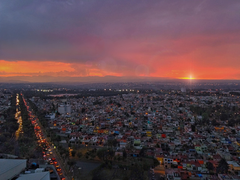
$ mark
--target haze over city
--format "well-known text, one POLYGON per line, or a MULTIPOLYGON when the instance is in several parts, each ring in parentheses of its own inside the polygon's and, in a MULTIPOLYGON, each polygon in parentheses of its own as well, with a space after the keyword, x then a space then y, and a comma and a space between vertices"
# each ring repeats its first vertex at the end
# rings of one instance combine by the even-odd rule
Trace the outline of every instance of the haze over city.
POLYGON ((10 1, 1 1, 0 12, 0 82, 12 81, 47 82, 69 82, 94 81, 114 81, 119 78, 123 81, 130 78, 134 80, 142 78, 201 79, 240 79, 240 50, 240 25, 239 20, 240 2, 220 0, 216 1, 164 1, 154 0, 150 1, 128 0, 115 1, 109 0, 50 0, 33 1, 27 0, 14 0, 10 1))

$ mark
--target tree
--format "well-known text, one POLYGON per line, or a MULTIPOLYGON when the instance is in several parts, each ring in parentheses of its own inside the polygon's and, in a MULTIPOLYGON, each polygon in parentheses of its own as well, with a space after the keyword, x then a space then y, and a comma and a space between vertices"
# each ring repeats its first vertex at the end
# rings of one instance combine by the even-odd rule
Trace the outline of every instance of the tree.
POLYGON ((230 119, 229 121, 228 119, 228 126, 232 126, 231 127, 235 126, 236 122, 234 119, 230 119))
POLYGON ((61 141, 61 137, 59 135, 57 136, 56 137, 56 141, 59 141, 57 142, 61 141))
POLYGON ((72 157, 75 157, 76 153, 76 151, 74 149, 72 152, 72 157))
POLYGON ((95 173, 94 174, 92 180, 105 180, 106 179, 106 175, 104 171, 99 171, 95 173))
POLYGON ((4 135, 0 135, 0 142, 1 144, 5 142, 7 139, 4 135))
POLYGON ((209 172, 214 170, 214 167, 212 163, 211 162, 207 162, 206 164, 206 168, 210 171, 209 172))
POLYGON ((77 153, 78 158, 81 158, 82 157, 82 153, 80 152, 77 153))
POLYGON ((82 113, 84 113, 86 109, 84 108, 82 108, 82 113))
POLYGON ((220 161, 218 166, 216 170, 218 174, 219 173, 225 174, 223 173, 227 174, 228 172, 229 167, 227 162, 223 157, 220 161))
POLYGON ((105 160, 106 159, 106 155, 107 149, 106 148, 102 148, 97 151, 97 156, 100 158, 98 159, 105 160))
POLYGON ((170 149, 169 145, 165 143, 161 144, 161 147, 163 151, 169 151, 170 149))
POLYGON ((142 157, 146 156, 145 155, 145 153, 147 149, 144 147, 140 150, 139 156, 140 155, 142 157))
POLYGON ((220 117, 221 120, 223 121, 228 119, 228 115, 224 113, 222 113, 220 117))
POLYGON ((160 165, 159 161, 155 158, 153 160, 154 167, 158 166, 159 165, 160 165))
POLYGON ((234 129, 233 129, 230 131, 234 134, 236 134, 236 130, 234 129))
POLYGON ((185 106, 181 103, 180 102, 179 107, 183 107, 185 106))
POLYGON ((76 161, 72 160, 70 160, 66 163, 69 165, 69 169, 72 169, 70 168, 76 164, 76 161))
POLYGON ((215 120, 216 119, 212 120, 212 125, 215 126, 221 125, 215 120))
POLYGON ((208 113, 205 112, 202 114, 203 120, 207 120, 209 116, 208 113))
POLYGON ((109 139, 108 142, 107 142, 110 147, 113 147, 111 146, 116 147, 118 145, 118 141, 115 139, 109 139))
POLYGON ((131 168, 130 175, 131 176, 130 179, 134 179, 143 180, 144 178, 144 171, 143 167, 139 164, 136 164, 131 168))
POLYGON ((195 132, 195 125, 191 125, 191 128, 192 132, 195 132))
POLYGON ((127 157, 127 153, 124 149, 123 154, 123 158, 126 159, 127 157))

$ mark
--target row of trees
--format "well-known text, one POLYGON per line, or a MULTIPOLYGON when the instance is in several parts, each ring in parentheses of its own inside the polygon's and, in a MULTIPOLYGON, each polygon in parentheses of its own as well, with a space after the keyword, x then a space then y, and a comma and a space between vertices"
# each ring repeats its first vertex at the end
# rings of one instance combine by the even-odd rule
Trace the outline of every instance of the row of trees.
POLYGON ((39 110, 35 103, 34 103, 30 100, 28 100, 29 104, 32 109, 34 113, 38 118, 41 124, 44 128, 47 128, 48 127, 48 123, 45 117, 46 113, 47 112, 41 111, 39 111, 39 110))
POLYGON ((0 135, 0 151, 1 153, 14 154, 14 143, 13 143, 15 140, 15 133, 19 126, 16 119, 15 120, 16 106, 16 95, 13 95, 10 100, 12 106, 2 113, 6 121, 2 126, 1 128, 2 132, 0 135))
POLYGON ((23 133, 19 136, 18 142, 20 150, 20 156, 25 157, 25 158, 31 156, 34 152, 37 146, 36 140, 37 141, 34 131, 34 127, 31 123, 31 121, 29 118, 27 107, 25 106, 22 95, 20 95, 19 98, 20 101, 19 104, 21 112, 23 129, 23 133))
MULTIPOLYGON (((216 173, 219 174, 219 173, 224 174, 228 174, 229 166, 227 162, 223 157, 219 162, 219 163, 216 169, 216 173)), ((206 164, 206 168, 208 169, 210 173, 214 173, 214 169, 215 169, 212 163, 211 162, 207 162, 206 164)))

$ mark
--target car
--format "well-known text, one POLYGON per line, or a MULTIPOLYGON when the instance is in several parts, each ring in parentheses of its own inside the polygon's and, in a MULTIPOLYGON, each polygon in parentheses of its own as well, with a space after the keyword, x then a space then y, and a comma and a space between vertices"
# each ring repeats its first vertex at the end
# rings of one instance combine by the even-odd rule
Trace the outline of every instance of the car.
POLYGON ((55 169, 59 172, 61 171, 61 168, 59 168, 55 169))
POLYGON ((53 162, 54 160, 55 162, 56 158, 51 158, 53 162))
POLYGON ((53 165, 53 162, 51 161, 50 160, 49 164, 53 165))
POLYGON ((59 164, 55 164, 55 167, 58 168, 59 166, 59 164))

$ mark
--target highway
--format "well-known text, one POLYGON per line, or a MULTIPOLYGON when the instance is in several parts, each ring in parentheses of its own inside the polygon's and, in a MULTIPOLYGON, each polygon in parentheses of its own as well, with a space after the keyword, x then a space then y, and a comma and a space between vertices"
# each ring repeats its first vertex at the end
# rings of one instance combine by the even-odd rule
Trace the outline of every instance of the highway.
POLYGON ((47 140, 46 136, 39 120, 33 113, 32 109, 30 108, 28 104, 22 95, 24 103, 27 108, 28 112, 31 122, 34 126, 34 131, 38 141, 39 146, 42 147, 42 154, 45 161, 46 162, 54 166, 58 174, 58 179, 63 180, 69 180, 66 175, 67 174, 63 167, 64 167, 62 163, 61 159, 57 154, 55 149, 53 148, 52 143, 47 140))

